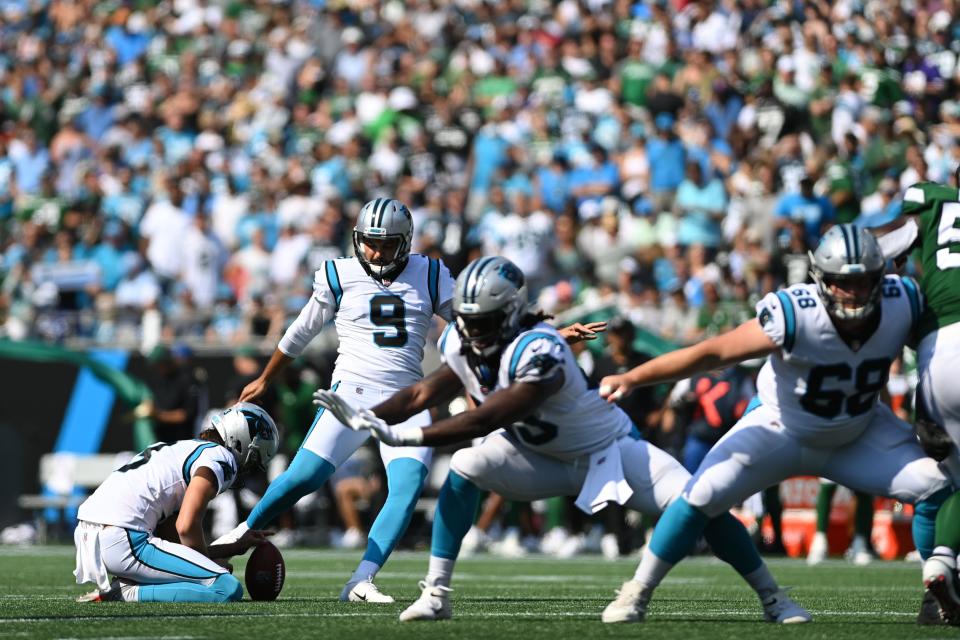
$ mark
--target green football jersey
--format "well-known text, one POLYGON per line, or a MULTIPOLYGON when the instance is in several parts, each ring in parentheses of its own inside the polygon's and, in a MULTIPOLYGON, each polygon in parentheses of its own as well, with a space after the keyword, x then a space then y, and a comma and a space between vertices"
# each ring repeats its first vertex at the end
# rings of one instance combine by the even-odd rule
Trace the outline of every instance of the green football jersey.
POLYGON ((960 194, 956 188, 934 183, 927 182, 914 185, 904 193, 902 215, 916 215, 923 272, 920 281, 922 291, 926 299, 926 306, 921 317, 920 330, 921 338, 933 330, 960 321, 960 194))

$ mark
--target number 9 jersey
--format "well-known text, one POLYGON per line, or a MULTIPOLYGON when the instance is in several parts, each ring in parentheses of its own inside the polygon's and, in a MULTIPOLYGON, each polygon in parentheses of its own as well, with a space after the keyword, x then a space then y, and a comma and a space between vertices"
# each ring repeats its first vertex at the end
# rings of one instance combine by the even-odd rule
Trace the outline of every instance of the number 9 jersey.
POLYGON ((632 432, 634 428, 631 420, 620 408, 603 400, 595 389, 589 388, 587 380, 565 340, 551 325, 542 322, 529 329, 520 332, 502 351, 498 369, 494 371, 473 362, 472 352, 462 353, 459 335, 451 323, 438 341, 442 359, 460 379, 466 391, 479 405, 489 395, 514 383, 533 383, 546 382, 559 375, 564 375, 564 384, 525 419, 513 425, 495 425, 507 428, 525 445, 543 454, 562 460, 569 460, 604 449, 615 440, 632 432))
POLYGON ((278 344, 279 351, 296 358, 327 321, 333 316, 339 340, 338 355, 332 380, 376 385, 386 389, 400 389, 416 383, 423 377, 421 365, 426 340, 434 314, 449 322, 452 318, 453 280, 442 261, 412 253, 403 271, 389 284, 372 278, 355 257, 329 260, 316 272, 311 300, 278 344))
POLYGON ((763 330, 780 349, 773 353, 760 372, 757 384, 759 401, 779 414, 783 428, 808 446, 822 448, 840 446, 857 438, 868 425, 875 409, 880 391, 885 387, 891 363, 899 356, 919 324, 923 301, 915 282, 907 277, 886 276, 883 282, 879 324, 871 335, 860 336, 849 344, 840 337, 814 285, 800 284, 765 296, 757 305, 758 319, 763 330))

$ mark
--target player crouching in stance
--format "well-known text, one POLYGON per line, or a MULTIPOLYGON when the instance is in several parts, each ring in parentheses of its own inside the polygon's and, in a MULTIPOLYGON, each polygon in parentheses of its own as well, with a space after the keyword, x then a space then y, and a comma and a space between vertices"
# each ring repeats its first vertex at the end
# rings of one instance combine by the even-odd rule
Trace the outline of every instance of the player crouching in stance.
MULTIPOLYGON (((577 505, 589 514, 600 510, 611 500, 648 514, 659 514, 679 496, 690 475, 669 455, 639 438, 633 423, 618 407, 605 403, 589 386, 573 355, 558 331, 527 311, 527 292, 523 275, 513 263, 501 257, 483 257, 469 264, 455 283, 453 303, 455 322, 444 331, 439 343, 443 364, 436 372, 371 409, 355 410, 336 392, 317 391, 316 400, 353 429, 372 432, 381 441, 392 445, 437 446, 488 436, 479 444, 455 453, 435 511, 429 567, 420 598, 400 614, 400 621, 445 619, 452 616, 449 585, 462 540, 472 523, 481 490, 493 491, 510 500, 528 501, 564 495, 577 495, 577 505), (478 407, 424 428, 396 426, 412 415, 446 401, 465 390, 476 402, 478 407)), ((809 621, 809 614, 789 599, 779 588, 756 551, 745 529, 729 513, 716 518, 703 532, 718 556, 733 565, 761 595, 767 619, 780 622, 809 621)), ((637 610, 625 610, 605 614, 605 621, 637 620, 637 610)))
POLYGON ((240 403, 214 416, 209 427, 197 439, 151 445, 127 464, 113 472, 79 508, 75 540, 77 551, 75 576, 77 583, 94 582, 98 590, 78 598, 78 602, 114 600, 133 602, 218 602, 239 601, 244 594, 240 581, 214 560, 241 554, 264 539, 264 532, 251 530, 233 544, 206 546, 201 523, 210 500, 230 488, 239 473, 262 467, 277 453, 278 431, 268 412, 251 403, 240 403), (159 524, 167 515, 176 514, 176 528, 181 544, 169 542, 154 535, 159 524))
MULTIPOLYGON (((686 378, 703 371, 727 367, 747 359, 771 356, 758 375, 758 400, 707 455, 681 495, 663 514, 643 555, 632 585, 635 610, 644 612, 655 588, 675 564, 684 558, 715 517, 757 492, 795 475, 821 476, 867 494, 890 496, 916 506, 913 527, 915 544, 925 558, 933 547, 933 526, 939 504, 950 494, 949 483, 934 460, 925 456, 908 424, 896 418, 887 406, 878 402, 878 394, 885 385, 889 369, 920 318, 922 300, 912 279, 883 275, 884 260, 876 240, 866 231, 847 224, 830 228, 811 257, 814 285, 799 285, 765 296, 757 305, 758 317, 730 332, 657 358, 623 374, 603 378, 600 393, 612 402, 635 387, 686 378)), ((610 607, 621 607, 622 594, 610 607)))

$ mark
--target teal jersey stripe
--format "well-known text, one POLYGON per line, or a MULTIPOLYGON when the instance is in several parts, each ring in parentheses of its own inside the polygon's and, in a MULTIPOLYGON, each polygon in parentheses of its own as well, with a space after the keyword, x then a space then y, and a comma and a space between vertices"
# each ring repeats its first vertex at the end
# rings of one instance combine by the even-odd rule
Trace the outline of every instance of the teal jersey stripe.
POLYGON ((754 395, 749 402, 744 411, 743 416, 746 415, 760 406, 761 406, 761 402, 758 395, 754 395))
POLYGON ((523 352, 530 343, 540 338, 545 338, 557 343, 555 336, 549 333, 543 332, 532 332, 522 337, 518 343, 513 353, 508 371, 508 378, 512 381, 516 373, 516 369, 518 365, 523 352))
POLYGON ((901 281, 906 292, 910 303, 912 318, 912 331, 916 331, 920 319, 921 311, 921 307, 919 293, 916 283, 910 277, 903 277, 901 281))
POLYGON ((326 277, 330 288, 334 295, 337 309, 339 309, 343 293, 343 291, 335 264, 333 260, 328 260, 325 264, 326 277))
POLYGON ((195 579, 204 579, 215 578, 222 574, 210 570, 187 559, 153 545, 149 541, 150 535, 144 532, 126 529, 129 546, 136 560, 146 566, 159 571, 180 577, 195 579))
MULTIPOLYGON (((308 430, 307 434, 304 437, 304 442, 307 440, 323 414, 325 410, 325 407, 320 407, 316 414, 313 422, 308 430)), ((332 385, 330 390, 335 392, 339 385, 339 380, 332 385)), ((302 443, 301 446, 302 449, 302 443)))
POLYGON ((435 314, 438 310, 439 296, 439 261, 436 259, 429 259, 428 280, 428 289, 432 304, 432 308, 435 314))
POLYGON ((439 348, 441 355, 445 352, 445 346, 447 338, 449 334, 454 327, 452 322, 447 325, 442 333, 440 340, 440 348, 439 348))
POLYGON ((201 454, 203 450, 220 445, 210 442, 205 442, 194 449, 194 450, 186 459, 182 468, 183 478, 185 483, 189 483, 191 477, 190 473, 194 464, 201 454))
POLYGON ((795 342, 796 328, 796 320, 795 311, 789 295, 785 291, 781 291, 776 294, 780 300, 783 310, 785 321, 785 334, 783 348, 788 352, 792 351, 795 342))

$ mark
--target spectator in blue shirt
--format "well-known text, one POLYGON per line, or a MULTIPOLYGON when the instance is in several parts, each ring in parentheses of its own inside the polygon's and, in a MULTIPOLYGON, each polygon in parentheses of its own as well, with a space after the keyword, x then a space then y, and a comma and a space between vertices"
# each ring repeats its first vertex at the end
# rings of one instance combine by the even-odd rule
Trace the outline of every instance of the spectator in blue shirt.
POLYGON ((570 197, 570 191, 568 174, 569 166, 562 154, 554 153, 549 166, 539 168, 535 175, 537 187, 541 200, 546 208, 556 214, 560 214, 564 212, 570 197))
POLYGON ((590 158, 584 164, 571 172, 568 183, 571 195, 575 197, 578 205, 589 199, 594 199, 598 200, 607 195, 613 194, 619 185, 619 175, 616 165, 611 162, 605 149, 599 145, 591 145, 590 158))
POLYGON ((677 191, 675 206, 681 216, 677 233, 678 243, 683 246, 697 244, 710 248, 717 248, 721 241, 721 232, 720 223, 726 211, 727 198, 722 181, 715 177, 704 181, 700 163, 692 160, 687 165, 687 178, 682 182, 677 191))
POLYGON ((778 202, 775 209, 775 227, 782 232, 790 226, 791 221, 798 221, 803 223, 805 232, 805 239, 808 246, 813 248, 818 243, 825 226, 836 218, 834 207, 827 197, 815 195, 813 191, 814 182, 811 176, 806 175, 800 179, 800 193, 787 193, 778 202))
POLYGON ((686 151, 682 143, 673 131, 675 120, 671 114, 663 112, 655 117, 656 136, 647 142, 647 153, 650 166, 650 180, 651 194, 656 212, 671 210, 675 192, 685 176, 686 151))

